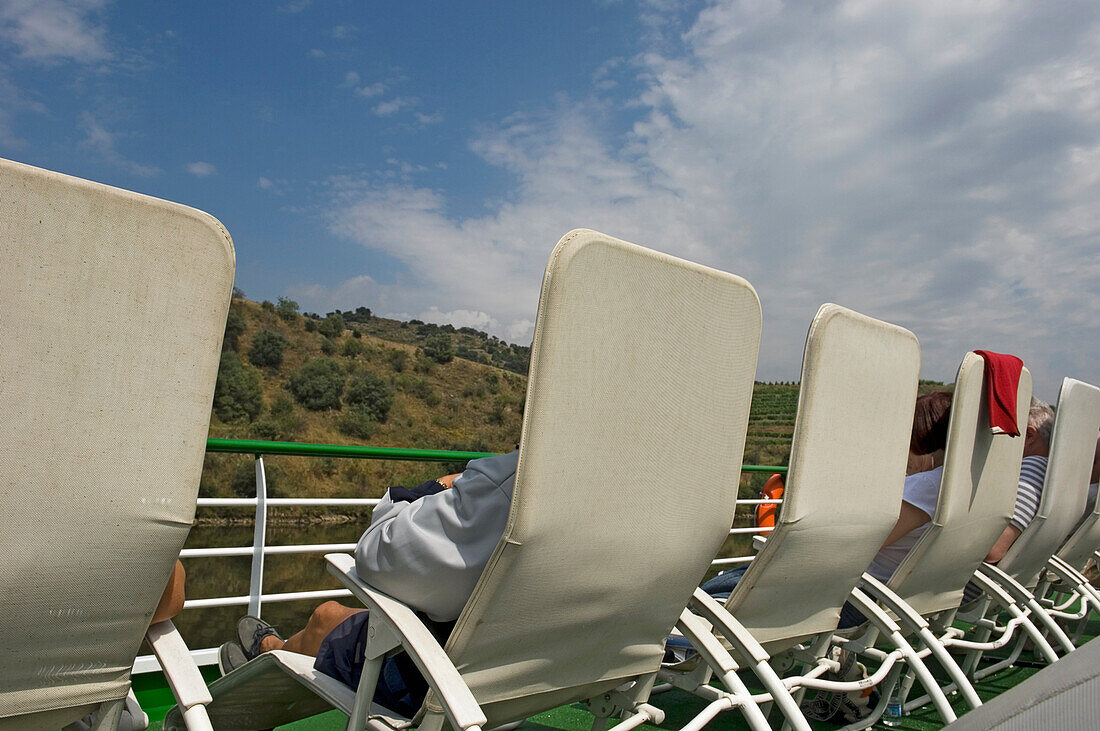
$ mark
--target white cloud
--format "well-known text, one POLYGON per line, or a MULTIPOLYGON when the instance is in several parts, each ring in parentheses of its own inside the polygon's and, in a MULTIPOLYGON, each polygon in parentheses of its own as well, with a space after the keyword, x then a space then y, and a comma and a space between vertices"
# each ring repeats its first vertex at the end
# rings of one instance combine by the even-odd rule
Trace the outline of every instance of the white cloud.
MULTIPOLYGON (((399 182, 334 188, 331 219, 334 231, 405 263, 408 272, 399 284, 371 287, 391 311, 480 312, 505 337, 533 319, 545 258, 560 234, 585 226, 746 276, 760 292, 766 318, 759 373, 765 379, 796 379, 807 325, 821 302, 832 301, 911 327, 922 341, 924 377, 950 380, 965 350, 982 347, 1018 353, 1032 368, 1039 396, 1053 399, 1063 374, 1100 383, 1100 292, 1100 92, 1100 6, 1093 3, 896 4, 880 0, 849 1, 826 7, 774 2, 711 2, 681 35, 676 22, 660 22, 676 5, 646 4, 647 45, 630 66, 608 63, 595 75, 591 97, 558 100, 552 108, 515 114, 481 131, 470 146, 487 163, 512 175, 511 192, 486 215, 450 217, 446 192, 399 182), (601 96, 612 71, 642 90, 631 100, 601 96), (610 115, 635 115, 626 136, 606 125, 610 115)), ((375 107, 378 114, 394 114, 405 105, 394 100, 375 107)))
POLYGON ((442 113, 425 114, 417 112, 415 116, 418 122, 425 125, 441 123, 444 119, 442 113))
POLYGON ((312 2, 312 0, 293 0, 280 6, 278 11, 290 14, 298 14, 307 8, 312 2))
POLYGON ((372 84, 366 85, 356 89, 356 93, 367 98, 371 98, 382 94, 385 90, 384 84, 380 82, 377 82, 372 84))
POLYGON ((312 48, 307 54, 312 58, 323 58, 327 55, 325 51, 321 49, 316 48, 312 48))
POLYGON ((102 160, 131 174, 140 177, 153 177, 163 173, 158 167, 140 164, 122 156, 116 149, 115 137, 90 112, 83 112, 80 118, 79 126, 85 133, 85 138, 80 144, 97 153, 102 160))
POLYGON ((105 60, 111 56, 106 37, 106 29, 101 25, 99 17, 107 4, 105 0, 1 0, 0 5, 0 37, 19 48, 19 56, 40 61, 70 60, 84 63, 105 60))
POLYGON ((360 84, 360 76, 355 70, 346 72, 342 86, 354 86, 360 84))
POLYGON ((394 114, 404 108, 418 104, 419 100, 414 97, 399 97, 387 101, 381 102, 372 109, 373 113, 378 116, 389 116, 394 114))
POLYGON ((189 163, 186 167, 187 172, 196 177, 203 178, 211 176, 217 173, 216 167, 212 163, 200 161, 189 163))

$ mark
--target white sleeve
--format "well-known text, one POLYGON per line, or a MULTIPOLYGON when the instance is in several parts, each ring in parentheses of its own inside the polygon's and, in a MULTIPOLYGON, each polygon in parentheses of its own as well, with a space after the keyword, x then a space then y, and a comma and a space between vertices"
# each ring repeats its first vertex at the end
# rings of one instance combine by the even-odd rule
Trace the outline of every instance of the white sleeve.
POLYGON ((409 502, 393 502, 388 493, 375 509, 370 526, 359 541, 355 552, 357 573, 369 584, 425 613, 434 621, 451 621, 458 617, 504 531, 509 513, 516 459, 514 453, 472 461, 461 475, 455 479, 453 488, 409 502))
POLYGON ((925 472, 915 473, 906 477, 903 490, 903 501, 919 509, 931 518, 935 512, 943 472, 942 466, 925 472))

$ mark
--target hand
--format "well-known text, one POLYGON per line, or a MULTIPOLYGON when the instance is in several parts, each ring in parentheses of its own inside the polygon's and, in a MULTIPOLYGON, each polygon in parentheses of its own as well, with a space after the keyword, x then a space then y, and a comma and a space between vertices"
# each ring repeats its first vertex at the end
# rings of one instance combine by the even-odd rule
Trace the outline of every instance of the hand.
POLYGON ((438 482, 446 489, 453 487, 453 483, 454 479, 458 477, 460 473, 456 473, 438 478, 435 480, 438 482))

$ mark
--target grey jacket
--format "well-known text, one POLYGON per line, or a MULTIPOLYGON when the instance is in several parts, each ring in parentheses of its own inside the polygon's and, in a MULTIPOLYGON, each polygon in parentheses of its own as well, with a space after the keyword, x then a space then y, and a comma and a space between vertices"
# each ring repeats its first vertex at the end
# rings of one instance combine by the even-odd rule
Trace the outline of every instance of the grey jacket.
POLYGON ((451 621, 457 619, 502 535, 508 519, 518 457, 518 450, 508 454, 473 460, 450 488, 412 501, 393 502, 389 491, 374 509, 371 524, 361 538, 355 552, 357 574, 369 584, 423 612, 436 621, 451 621))

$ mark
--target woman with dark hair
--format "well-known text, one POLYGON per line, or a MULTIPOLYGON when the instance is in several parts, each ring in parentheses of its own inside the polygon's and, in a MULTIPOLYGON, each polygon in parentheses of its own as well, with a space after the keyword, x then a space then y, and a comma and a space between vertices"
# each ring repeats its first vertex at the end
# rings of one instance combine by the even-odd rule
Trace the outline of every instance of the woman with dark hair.
POLYGON ((878 580, 886 582, 926 529, 936 507, 942 474, 942 466, 952 399, 952 394, 945 392, 933 392, 920 397, 916 401, 913 429, 910 446, 910 465, 903 489, 902 502, 898 520, 867 571, 878 580))

